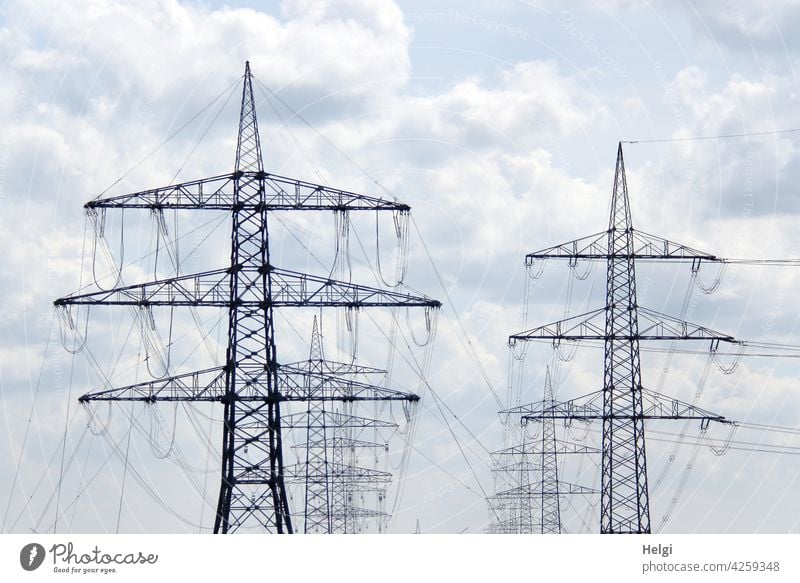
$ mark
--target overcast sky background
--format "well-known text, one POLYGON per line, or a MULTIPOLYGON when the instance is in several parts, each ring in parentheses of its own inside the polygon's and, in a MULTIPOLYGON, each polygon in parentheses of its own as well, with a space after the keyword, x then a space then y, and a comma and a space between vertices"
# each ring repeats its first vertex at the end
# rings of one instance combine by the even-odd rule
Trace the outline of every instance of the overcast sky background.
MULTIPOLYGON (((62 349, 51 301, 86 284, 91 272, 81 205, 110 187, 109 195, 228 172, 233 166, 239 88, 211 126, 209 114, 161 145, 213 99, 215 113, 250 60, 254 75, 330 141, 258 91, 259 115, 266 170, 367 193, 397 196, 413 208, 408 284, 445 302, 432 355, 430 386, 453 413, 442 413, 402 358, 396 363, 396 386, 424 392, 409 470, 389 530, 411 533, 419 520, 423 532, 482 532, 489 518, 483 496, 493 488, 487 453, 504 445, 495 392, 504 405, 509 397, 508 335, 522 329, 522 300, 529 289, 529 326, 562 318, 568 294, 571 315, 603 305, 604 268, 597 265, 585 281, 572 281, 569 267, 550 262, 534 285, 526 284, 525 253, 606 229, 617 141, 640 140, 624 146, 633 219, 637 228, 725 257, 800 257, 799 131, 731 139, 643 143, 650 140, 799 129, 797 63, 800 1, 634 2, 465 1, 301 0, 278 2, 42 2, 3 2, 0 35, 0 240, 2 440, 0 447, 0 503, 5 531, 52 530, 56 506, 70 510, 59 520, 58 531, 115 531, 123 480, 126 488, 119 529, 124 532, 206 532, 214 522, 208 506, 217 496, 215 419, 207 419, 211 440, 204 443, 181 412, 176 438, 192 469, 184 470, 144 439, 153 414, 121 406, 106 437, 83 432, 87 420, 74 398, 101 383, 85 352, 73 358, 62 349), (143 480, 132 481, 108 440, 125 442, 131 410, 143 414, 127 468, 143 480)), ((781 454, 731 450, 721 456, 686 443, 677 449, 654 438, 648 445, 653 526, 668 532, 798 532, 798 449, 781 454)), ((740 421, 800 428, 796 360, 749 357, 729 376, 712 366, 700 390, 707 356, 676 355, 664 375, 664 354, 643 355, 643 384, 687 401, 700 391, 699 405, 740 421)), ((800 344, 796 322, 797 268, 730 267, 715 294, 693 293, 686 319, 747 339, 800 344)), ((332 260, 333 223, 326 217, 289 217, 275 229, 273 254, 285 268, 325 273, 332 260), (317 251, 322 261, 315 265, 302 245, 317 251)), ((640 304, 675 315, 681 309, 689 280, 689 267, 641 265, 638 272, 640 304)), ((110 350, 108 338, 128 332, 123 323, 99 308, 91 313, 89 347, 113 382, 130 383, 137 350, 110 350)), ((569 398, 596 390, 602 385, 602 352, 586 347, 572 362, 558 364, 558 397, 569 398)), ((540 399, 545 366, 556 362, 549 346, 535 346, 527 352, 518 389, 524 402, 540 399)), ((193 255, 192 270, 226 264, 225 229, 213 233, 201 225, 210 218, 181 216, 181 233, 197 230, 221 241, 193 255)), ((387 321, 361 314, 360 357, 381 367, 380 328, 387 321)), ((597 531, 596 500, 580 499, 562 510, 570 532, 597 531)), ((152 240, 150 216, 127 215, 127 259, 143 253, 152 240)), ((741 442, 800 446, 791 434, 740 429, 734 438, 741 442)), ((186 353, 183 372, 211 363, 225 337, 214 314, 208 359, 186 353)), ((327 324, 330 352, 347 351, 348 336, 335 318, 327 324)), ((374 258, 375 225, 373 217, 354 219, 354 227, 374 258)), ((127 282, 144 281, 158 268, 144 261, 123 271, 127 282)), ((650 436, 669 440, 685 426, 661 422, 650 436)), ((304 346, 296 337, 280 347, 284 361, 303 354, 304 346)), ((593 461, 585 462, 578 477, 586 486, 599 484, 593 461)), ((119 218, 109 215, 108 237, 118 257, 119 218)), ((420 316, 400 314, 400 326, 422 329, 420 316)), ((375 286, 363 261, 355 260, 354 275, 375 286)), ((400 346, 404 358, 421 357, 423 350, 400 346)), ((310 313, 292 325, 303 332, 310 326, 310 313)), ((699 276, 709 284, 717 270, 706 266, 699 276)), ((183 320, 189 345, 200 336, 183 320)), ((712 428, 713 438, 724 439, 728 430, 712 428)), ((699 428, 687 426, 692 444, 699 428)))

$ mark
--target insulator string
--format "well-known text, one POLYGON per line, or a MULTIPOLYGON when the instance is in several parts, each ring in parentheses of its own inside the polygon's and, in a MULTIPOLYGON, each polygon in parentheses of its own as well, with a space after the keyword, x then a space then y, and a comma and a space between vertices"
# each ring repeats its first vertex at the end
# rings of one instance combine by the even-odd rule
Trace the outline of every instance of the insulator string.
POLYGON ((56 313, 58 317, 61 344, 64 350, 72 355, 76 355, 82 352, 86 347, 88 335, 88 328, 90 309, 89 305, 86 306, 85 311, 84 329, 82 334, 78 329, 77 325, 72 316, 72 306, 64 305, 56 308, 56 313), (73 336, 73 341, 71 345, 67 345, 67 335, 71 333, 73 336))
POLYGON ((174 317, 174 306, 170 306, 170 311, 168 333, 168 342, 166 347, 163 347, 160 335, 157 329, 151 306, 142 306, 139 311, 140 313, 140 328, 141 334, 144 340, 145 356, 145 362, 147 370, 151 377, 155 379, 164 379, 169 376, 171 367, 171 353, 174 317), (160 361, 164 371, 158 373, 154 372, 151 365, 151 356, 154 354, 160 361))
POLYGON ((355 363, 358 355, 358 348, 359 334, 358 332, 359 308, 345 308, 345 317, 346 325, 349 336, 351 362, 355 363))
POLYGON ((106 402, 108 411, 106 420, 103 424, 99 420, 98 414, 95 412, 98 407, 89 403, 82 403, 83 407, 87 414, 88 418, 87 426, 92 434, 97 437, 101 437, 107 435, 111 424, 113 410, 111 401, 106 402))
POLYGON ((165 451, 160 447, 159 440, 159 435, 163 433, 165 421, 162 416, 159 407, 153 406, 149 407, 150 415, 149 414, 150 422, 149 440, 151 451, 156 458, 161 459, 165 459, 172 454, 175 442, 177 427, 177 401, 173 407, 172 429, 169 435, 169 443, 165 451))
POLYGON ((97 288, 102 291, 109 291, 119 286, 122 280, 122 270, 124 265, 125 255, 124 232, 124 207, 121 211, 120 216, 120 231, 119 240, 120 254, 119 267, 117 267, 105 236, 106 208, 98 209, 88 209, 87 214, 93 225, 94 234, 92 248, 92 274, 94 283, 97 288), (99 241, 101 249, 109 264, 115 271, 115 282, 107 289, 99 283, 96 271, 98 241, 99 241))
POLYGON ((406 324, 409 330, 409 335, 416 346, 423 348, 429 346, 435 334, 431 331, 435 328, 435 324, 438 319, 438 310, 436 310, 426 306, 424 309, 424 315, 426 334, 425 340, 423 341, 418 340, 416 336, 410 321, 410 308, 406 306, 406 324))
POLYGON ((700 434, 702 439, 706 442, 707 445, 714 455, 719 457, 725 455, 730 448, 733 441, 733 438, 737 430, 737 424, 732 422, 729 426, 729 432, 727 437, 724 442, 720 445, 715 444, 707 438, 707 430, 702 430, 700 434))
POLYGON ((560 342, 554 345, 555 352, 559 361, 564 363, 568 363, 572 361, 576 355, 580 342, 578 341, 567 341, 565 342, 572 347, 568 350, 563 349, 564 342, 560 342))
POLYGON ((721 283, 727 267, 728 263, 724 263, 720 266, 715 278, 710 285, 706 286, 698 279, 698 286, 702 293, 708 295, 713 294, 719 287, 721 283))
POLYGON ((716 351, 711 351, 711 355, 713 360, 715 364, 722 374, 726 375, 730 375, 734 373, 738 367, 741 361, 741 358, 744 352, 744 346, 740 345, 739 350, 732 363, 728 366, 724 366, 720 361, 718 355, 716 351))
POLYGON ((408 243, 409 239, 408 216, 408 211, 393 211, 393 220, 397 242, 395 253, 395 262, 396 280, 393 282, 388 282, 383 273, 381 262, 380 229, 380 211, 376 210, 375 224, 376 254, 376 271, 381 282, 388 287, 395 288, 399 286, 404 282, 408 266, 408 243))
POLYGON ((574 261, 572 257, 569 262, 569 267, 573 275, 577 280, 581 281, 585 281, 589 276, 593 270, 593 267, 595 262, 591 261, 587 261, 587 266, 584 272, 579 274, 577 271, 577 266, 578 262, 576 257, 574 261))

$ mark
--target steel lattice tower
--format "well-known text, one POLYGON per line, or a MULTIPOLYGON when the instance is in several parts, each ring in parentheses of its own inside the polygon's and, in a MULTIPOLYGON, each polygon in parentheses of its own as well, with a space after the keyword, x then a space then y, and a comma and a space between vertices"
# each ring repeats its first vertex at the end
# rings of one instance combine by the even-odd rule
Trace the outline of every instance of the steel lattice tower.
POLYGON ((713 349, 721 342, 739 343, 733 337, 641 307, 636 300, 635 260, 670 260, 692 263, 693 270, 698 269, 701 262, 722 262, 722 258, 633 229, 621 142, 618 147, 609 223, 606 231, 526 255, 526 265, 545 259, 568 259, 573 266, 578 259, 606 261, 606 302, 604 307, 588 313, 512 335, 508 342, 550 339, 555 343, 562 341, 599 340, 604 341, 604 380, 602 389, 581 398, 522 411, 524 419, 577 419, 602 421, 602 473, 600 529, 602 533, 651 533, 645 445, 644 421, 650 419, 697 419, 704 429, 711 421, 731 423, 721 416, 643 388, 640 366, 640 340, 709 340, 713 349))
POLYGON ((494 460, 492 471, 495 477, 495 493, 487 499, 490 511, 490 521, 488 532, 495 534, 530 534, 539 529, 540 523, 534 519, 534 513, 532 489, 532 478, 541 472, 541 468, 539 456, 523 432, 521 444, 491 453, 494 460))
POLYGON ((633 231, 622 150, 620 143, 617 159, 608 234, 607 289, 605 328, 602 449, 611 453, 602 457, 601 517, 601 532, 650 532, 650 524, 646 466, 639 344, 639 334, 633 240, 633 231))
POLYGON ((416 396, 366 384, 338 374, 280 366, 278 362, 273 309, 289 307, 342 307, 356 309, 379 306, 421 306, 438 309, 441 303, 426 297, 368 287, 278 268, 270 262, 269 214, 280 211, 387 211, 406 213, 411 209, 404 204, 265 173, 263 165, 250 68, 246 62, 242 96, 235 165, 232 173, 114 197, 94 199, 84 206, 89 214, 111 208, 208 210, 230 213, 232 222, 230 265, 221 269, 89 293, 75 294, 55 300, 55 306, 104 304, 122 306, 221 307, 228 311, 228 343, 224 365, 124 387, 82 395, 80 402, 101 401, 199 401, 224 403, 221 481, 214 532, 229 533, 245 528, 281 533, 294 532, 288 505, 283 458, 281 402, 393 400, 414 401, 416 396))
MULTIPOLYGON (((329 509, 330 505, 329 464, 328 428, 325 423, 325 401, 309 401, 307 406, 308 426, 306 433, 305 480, 305 497, 304 504, 305 532, 332 532, 331 519, 329 509)), ((308 364, 309 370, 318 374, 322 372, 323 354, 316 316, 313 323, 312 336, 308 364)))
MULTIPOLYGON (((326 427, 328 464, 326 469, 307 470, 305 461, 288 467, 286 473, 288 482, 312 489, 310 500, 317 502, 307 507, 311 513, 305 520, 306 532, 314 532, 340 534, 357 532, 359 521, 371 519, 380 519, 388 517, 381 509, 374 510, 355 506, 351 493, 359 491, 369 491, 381 494, 385 491, 392 478, 391 473, 346 463, 344 453, 348 449, 357 448, 384 447, 384 445, 340 436, 344 433, 366 429, 397 429, 397 423, 361 417, 335 411, 326 411, 323 415, 311 422, 306 412, 295 413, 284 417, 285 427, 305 431, 326 427), (323 507, 322 502, 323 496, 326 501, 323 507)), ((413 402, 413 395, 408 393, 410 398, 404 399, 413 402)), ((322 445, 315 442, 311 445, 318 448, 322 445)), ((399 397, 392 400, 404 400, 399 397)))
POLYGON ((562 495, 596 495, 596 490, 559 479, 559 457, 568 454, 591 454, 600 453, 597 448, 557 438, 555 404, 550 370, 547 366, 542 400, 537 402, 502 411, 500 415, 520 417, 524 426, 533 420, 539 423, 541 432, 536 439, 529 439, 524 429, 521 443, 493 453, 499 459, 510 457, 513 461, 509 463, 497 463, 493 469, 496 473, 505 474, 513 473, 513 488, 497 492, 489 501, 499 507, 497 514, 503 512, 508 515, 502 524, 496 523, 489 527, 490 532, 560 534, 563 530, 560 506, 562 495), (534 499, 538 516, 538 520, 534 520, 534 499), (538 417, 530 416, 536 412, 542 412, 538 417))
MULTIPOLYGON (((541 510, 541 533, 546 534, 560 534, 562 529, 560 505, 557 443, 556 439, 555 419, 552 415, 542 416, 541 422, 542 426, 541 445, 541 485, 542 489, 541 510)), ((546 373, 543 403, 546 409, 551 409, 554 403, 554 398, 549 366, 546 373)))
MULTIPOLYGON (((306 432, 303 443, 292 447, 303 449, 301 464, 288 468, 289 481, 303 485, 304 513, 304 533, 356 533, 359 521, 370 518, 380 519, 386 515, 382 511, 356 507, 351 499, 354 494, 363 491, 375 491, 379 497, 385 495, 386 486, 391 479, 391 474, 356 466, 345 459, 345 452, 373 448, 383 449, 387 445, 352 438, 348 434, 368 427, 395 428, 397 424, 356 417, 346 412, 331 411, 332 402, 313 399, 308 401, 304 421, 298 421, 292 425, 306 432)), ((313 321, 309 355, 308 360, 282 366, 307 372, 308 390, 312 394, 319 388, 310 384, 318 384, 320 375, 331 374, 352 378, 387 374, 385 370, 355 364, 325 360, 321 333, 316 315, 313 321)), ((416 396, 408 392, 406 401, 413 402, 416 396)), ((351 403, 341 402, 340 407, 349 408, 351 403)), ((402 400, 402 394, 397 393, 398 400, 402 400)))

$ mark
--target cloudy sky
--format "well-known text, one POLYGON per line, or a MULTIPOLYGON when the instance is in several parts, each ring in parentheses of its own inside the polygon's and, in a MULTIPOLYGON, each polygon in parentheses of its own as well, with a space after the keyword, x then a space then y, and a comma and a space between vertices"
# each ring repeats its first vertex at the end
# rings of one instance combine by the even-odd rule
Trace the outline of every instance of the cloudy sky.
MULTIPOLYGON (((422 315, 400 313, 393 385, 422 392, 403 490, 392 489, 390 531, 482 532, 490 519, 484 499, 494 488, 488 453, 505 444, 498 408, 541 398, 545 366, 553 366, 559 398, 572 398, 601 388, 603 353, 588 345, 563 363, 548 345, 531 346, 522 362, 509 358, 508 334, 603 305, 603 266, 575 268, 549 263, 536 281, 525 274, 524 254, 606 228, 617 142, 636 141, 624 146, 634 222, 639 229, 729 258, 799 257, 800 169, 797 63, 800 2, 520 1, 286 0, 282 2, 129 2, 98 0, 3 2, 0 33, 0 191, 1 387, 0 504, 4 531, 207 532, 213 522, 219 413, 204 409, 101 408, 92 424, 74 400, 89 389, 157 376, 164 363, 142 365, 149 337, 167 330, 163 322, 144 332, 125 311, 77 313, 77 331, 89 330, 85 350, 73 356, 61 346, 82 342, 55 314, 51 300, 111 275, 118 264, 127 283, 171 274, 152 254, 161 237, 149 213, 109 214, 100 247, 81 207, 91 198, 228 172, 234 161, 239 83, 245 59, 253 66, 266 170, 367 193, 397 197, 412 206, 407 285, 446 302, 430 352, 413 344, 426 334, 422 315), (420 384, 417 365, 430 356, 429 387, 420 384)), ((696 425, 653 423, 648 446, 652 523, 664 532, 797 532, 800 441, 792 434, 741 426, 724 456, 703 445, 696 425)), ((795 296, 800 289, 794 269, 731 265, 713 294, 703 294, 687 267, 647 265, 639 266, 639 303, 747 339, 800 345, 795 296)), ((643 384, 751 425, 799 427, 795 360, 748 356, 727 376, 702 354, 644 353, 643 384)), ((283 267, 327 274, 333 262, 334 220, 325 217, 276 217, 273 254, 283 267)), ((170 237, 179 233, 184 272, 225 265, 225 217, 191 216, 165 216, 170 237)), ((376 286, 375 253, 390 276, 394 244, 391 217, 377 223, 370 217, 354 217, 350 239, 353 279, 376 286)), ((177 318, 175 336, 183 339, 171 372, 213 365, 225 340, 218 313, 177 318)), ((359 314, 359 356, 370 365, 384 365, 387 316, 359 314)), ((313 313, 298 313, 280 322, 282 361, 301 356, 313 313)), ((598 531, 597 500, 589 497, 564 502, 562 513, 569 532, 598 531)), ((329 355, 353 353, 351 327, 340 313, 324 321, 329 355)), ((565 462, 563 479, 598 487, 597 459, 565 462)), ((580 427, 565 432, 596 443, 598 427, 580 427)), ((718 273, 709 265, 698 276, 707 287, 718 273)), ((711 428, 708 438, 725 441, 728 429, 711 428)), ((407 432, 391 437, 400 451, 407 432)))

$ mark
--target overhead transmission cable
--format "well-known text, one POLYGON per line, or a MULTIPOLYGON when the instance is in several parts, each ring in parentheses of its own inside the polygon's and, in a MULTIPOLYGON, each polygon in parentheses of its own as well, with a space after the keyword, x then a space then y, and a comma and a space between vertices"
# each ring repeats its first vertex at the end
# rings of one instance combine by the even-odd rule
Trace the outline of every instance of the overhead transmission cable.
POLYGON ((239 85, 241 79, 237 78, 232 84, 225 89, 198 112, 171 134, 154 149, 105 189, 98 194, 94 199, 97 200, 113 188, 159 151, 186 128, 202 115, 229 91, 231 91, 239 85))
POLYGON ((790 129, 781 129, 751 132, 744 132, 740 133, 700 136, 693 136, 666 138, 640 139, 621 140, 621 143, 630 144, 661 143, 676 142, 699 141, 716 140, 738 138, 756 137, 761 136, 788 134, 800 132, 800 128, 794 128, 790 129))

